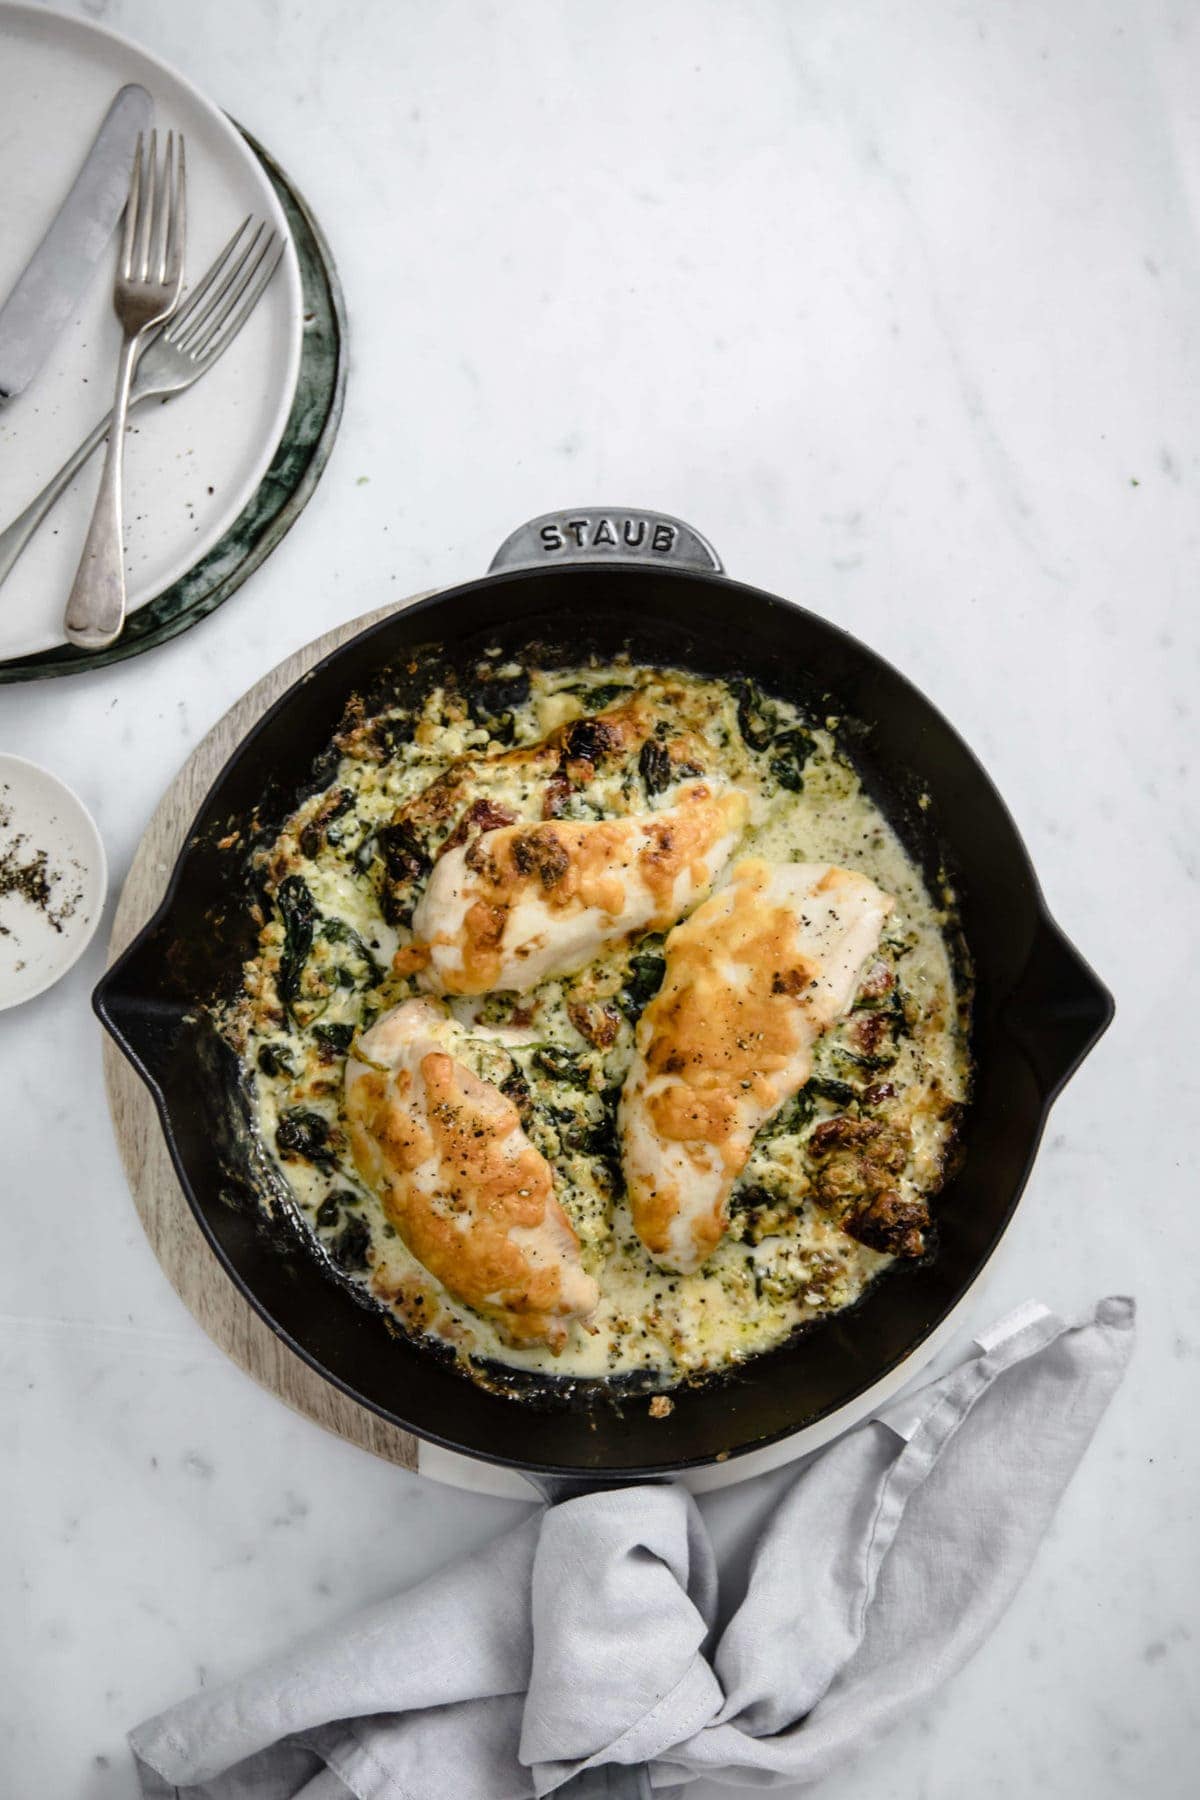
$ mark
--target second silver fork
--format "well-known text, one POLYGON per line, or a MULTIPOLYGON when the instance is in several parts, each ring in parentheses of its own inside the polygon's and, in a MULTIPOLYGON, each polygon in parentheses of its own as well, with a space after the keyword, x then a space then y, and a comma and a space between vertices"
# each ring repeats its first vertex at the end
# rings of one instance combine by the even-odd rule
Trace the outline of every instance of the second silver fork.
MULTIPOLYGON (((147 400, 164 398, 188 388, 216 362, 244 326, 273 275, 283 253, 284 243, 276 232, 249 216, 233 235, 197 286, 189 292, 164 329, 147 343, 137 361, 128 404, 130 410, 147 400)), ((4 581, 50 510, 107 436, 114 416, 111 409, 51 480, 0 535, 0 584, 4 581)))
POLYGON ((146 333, 173 313, 181 291, 185 233, 185 182, 183 138, 179 138, 176 158, 174 133, 168 134, 164 167, 159 174, 156 132, 152 132, 145 156, 141 135, 135 152, 113 303, 124 334, 118 362, 113 424, 96 504, 66 610, 65 629, 69 641, 83 648, 104 648, 119 636, 125 617, 122 485, 124 425, 133 370, 146 333))

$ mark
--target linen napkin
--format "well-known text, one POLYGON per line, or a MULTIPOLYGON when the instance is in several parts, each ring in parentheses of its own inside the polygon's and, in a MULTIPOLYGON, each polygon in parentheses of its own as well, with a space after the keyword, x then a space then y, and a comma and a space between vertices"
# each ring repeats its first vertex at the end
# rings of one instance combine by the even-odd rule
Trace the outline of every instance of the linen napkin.
MULTIPOLYGON (((648 1764, 656 1788, 674 1787, 702 1775, 756 1788, 819 1779, 916 1707, 967 1660, 1005 1610, 1122 1375, 1132 1346, 1133 1301, 1103 1299, 1086 1320, 1068 1324, 1039 1306, 1028 1306, 977 1339, 977 1354, 811 1458, 789 1484, 755 1551, 745 1596, 718 1632, 715 1556, 696 1502, 677 1485, 602 1491, 541 1511, 516 1530, 395 1598, 309 1640, 223 1689, 205 1690, 136 1729, 131 1744, 146 1800, 529 1800, 586 1771, 648 1764)), ((601 1774, 583 1775, 571 1793, 605 1791, 601 1774)))

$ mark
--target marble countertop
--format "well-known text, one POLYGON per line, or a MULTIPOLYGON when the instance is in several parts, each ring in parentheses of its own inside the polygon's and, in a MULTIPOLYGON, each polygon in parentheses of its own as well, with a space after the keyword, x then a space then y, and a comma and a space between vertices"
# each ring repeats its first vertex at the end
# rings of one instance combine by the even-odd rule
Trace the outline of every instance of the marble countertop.
MULTIPOLYGON (((1190 1793, 1194 1773, 1198 1303, 1194 1177, 1183 1121, 1198 1117, 1188 978, 1196 973, 1197 497, 1200 484, 1200 17, 1159 1, 997 9, 973 0, 898 10, 877 0, 614 0, 598 6, 222 1, 171 9, 146 0, 82 0, 75 10, 127 32, 178 66, 272 148, 311 202, 332 243, 348 296, 353 359, 343 429, 320 489, 292 534, 232 602, 175 644, 98 675, 0 691, 0 741, 74 784, 98 818, 118 885, 162 787, 209 726, 262 671, 331 625, 415 590, 475 576, 516 523, 555 505, 630 501, 682 515, 713 539, 733 575, 808 603, 892 657, 960 727, 994 773, 1031 847, 1052 911, 1118 996, 1117 1023, 1062 1099, 987 1297, 996 1315, 1032 1294, 1067 1312, 1116 1290, 1142 1303, 1136 1358, 1017 1601, 970 1666, 899 1732, 820 1790, 831 1800, 1190 1793)), ((210 1345, 169 1288, 140 1233, 111 1138, 88 995, 104 960, 100 942, 53 994, 0 1017, 0 1178, 5 1238, 0 1305, 0 1429, 5 1477, 0 1792, 68 1800, 127 1800, 134 1790, 122 1734, 134 1721, 507 1528, 521 1504, 434 1486, 325 1435, 260 1391, 210 1345)), ((778 1474, 704 1500, 715 1533, 734 1558, 782 1479, 778 1474)))

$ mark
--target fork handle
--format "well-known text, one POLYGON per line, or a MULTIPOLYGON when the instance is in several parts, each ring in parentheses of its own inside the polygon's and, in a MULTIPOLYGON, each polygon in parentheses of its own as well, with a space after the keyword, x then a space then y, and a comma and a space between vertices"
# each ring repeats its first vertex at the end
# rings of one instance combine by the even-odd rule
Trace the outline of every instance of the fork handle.
MULTIPOLYGON (((0 585, 4 582, 44 519, 108 434, 114 416, 111 408, 81 443, 74 453, 27 506, 0 534, 0 585)), ((136 366, 128 403, 130 412, 149 398, 163 397, 163 390, 145 377, 140 359, 136 366)))
POLYGON ((67 605, 64 626, 67 639, 80 648, 101 649, 113 644, 124 626, 126 599, 123 542, 122 492, 124 439, 131 381, 143 333, 133 333, 125 337, 120 353, 106 457, 91 522, 67 605))
POLYGON ((113 416, 110 410, 57 473, 0 535, 0 584, 4 581, 45 517, 108 433, 113 416))

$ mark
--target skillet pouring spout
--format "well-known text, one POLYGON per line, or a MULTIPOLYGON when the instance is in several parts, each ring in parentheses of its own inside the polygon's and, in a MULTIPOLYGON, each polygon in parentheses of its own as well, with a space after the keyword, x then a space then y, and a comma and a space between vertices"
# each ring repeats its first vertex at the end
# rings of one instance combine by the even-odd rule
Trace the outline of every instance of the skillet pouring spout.
POLYGON ((114 984, 98 990, 93 1002, 97 1015, 122 1052, 154 1092, 165 1075, 185 1017, 186 1009, 181 1003, 162 1000, 151 993, 139 995, 114 984))

